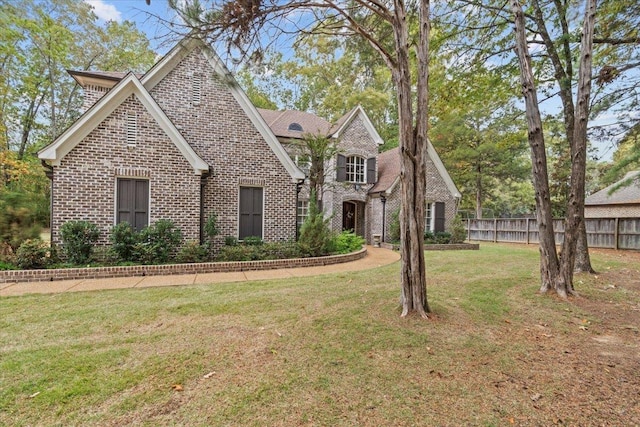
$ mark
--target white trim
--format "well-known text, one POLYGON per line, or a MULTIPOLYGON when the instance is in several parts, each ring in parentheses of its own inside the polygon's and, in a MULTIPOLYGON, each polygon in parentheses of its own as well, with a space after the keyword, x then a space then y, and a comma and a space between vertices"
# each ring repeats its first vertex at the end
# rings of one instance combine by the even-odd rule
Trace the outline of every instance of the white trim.
POLYGON ((197 154, 182 136, 142 84, 133 73, 129 73, 110 91, 104 96, 50 145, 38 152, 39 159, 50 161, 53 166, 59 166, 62 159, 131 95, 136 96, 146 109, 176 146, 193 168, 196 175, 200 175, 209 170, 208 164, 202 159, 197 154))
POLYGON ((366 113, 362 107, 359 104, 352 112, 348 118, 344 122, 332 135, 335 138, 339 138, 341 134, 355 118, 356 116, 360 116, 367 131, 375 142, 379 145, 382 145, 384 142, 376 130, 374 126, 366 113))
POLYGON ((427 152, 429 156, 445 183, 450 192, 455 199, 459 200, 461 199, 461 195, 446 169, 439 156, 435 150, 430 140, 427 140, 427 152))

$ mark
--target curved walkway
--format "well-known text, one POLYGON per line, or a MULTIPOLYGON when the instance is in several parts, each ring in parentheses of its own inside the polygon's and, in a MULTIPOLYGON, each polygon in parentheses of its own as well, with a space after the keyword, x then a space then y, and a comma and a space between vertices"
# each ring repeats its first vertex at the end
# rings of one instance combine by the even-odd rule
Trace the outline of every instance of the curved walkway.
POLYGON ((68 280, 45 282, 14 283, 0 284, 0 297, 30 294, 42 294, 87 291, 111 289, 136 288, 224 283, 246 281, 267 280, 320 275, 329 273, 366 270, 390 264, 400 259, 399 253, 392 250, 367 246, 367 255, 360 260, 339 264, 324 266, 293 268, 269 270, 235 272, 155 276, 138 276, 119 278, 68 280))

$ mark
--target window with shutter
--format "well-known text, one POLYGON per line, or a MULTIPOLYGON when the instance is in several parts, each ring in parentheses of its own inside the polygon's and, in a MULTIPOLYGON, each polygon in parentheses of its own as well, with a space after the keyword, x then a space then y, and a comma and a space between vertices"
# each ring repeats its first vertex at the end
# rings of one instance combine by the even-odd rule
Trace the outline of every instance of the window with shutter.
POLYGON ((263 238, 263 188, 259 187, 240 187, 239 225, 239 233, 238 238, 242 240, 247 237, 256 237, 263 238))
POLYGON ((119 178, 117 181, 117 192, 116 223, 127 222, 138 232, 148 225, 149 217, 149 181, 144 179, 139 179, 119 178))

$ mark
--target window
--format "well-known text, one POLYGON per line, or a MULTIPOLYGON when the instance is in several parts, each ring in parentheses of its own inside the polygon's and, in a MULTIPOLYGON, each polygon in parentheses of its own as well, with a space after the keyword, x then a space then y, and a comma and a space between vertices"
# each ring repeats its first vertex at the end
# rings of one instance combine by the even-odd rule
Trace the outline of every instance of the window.
POLYGON ((289 131, 293 131, 302 132, 303 130, 302 126, 298 123, 294 123, 296 122, 289 124, 288 129, 289 131))
POLYGON ((430 202, 427 202, 426 206, 425 215, 425 231, 427 231, 434 232, 435 224, 434 207, 434 203, 430 202))
POLYGON ((436 232, 445 232, 445 202, 429 202, 426 204, 425 217, 425 231, 436 232))
POLYGON ((149 181, 144 179, 137 179, 119 178, 117 181, 117 195, 116 218, 116 224, 123 222, 128 222, 138 232, 148 225, 149 217, 149 181))
POLYGON ((356 183, 365 183, 365 162, 364 158, 356 156, 351 156, 346 158, 346 181, 356 183))
POLYGON ((309 214, 309 201, 307 200, 298 200, 297 207, 297 223, 298 229, 299 229, 307 218, 309 214))
POLYGON ((239 234, 238 238, 242 240, 247 237, 252 236, 262 238, 263 212, 263 188, 259 187, 240 187, 239 225, 239 234))

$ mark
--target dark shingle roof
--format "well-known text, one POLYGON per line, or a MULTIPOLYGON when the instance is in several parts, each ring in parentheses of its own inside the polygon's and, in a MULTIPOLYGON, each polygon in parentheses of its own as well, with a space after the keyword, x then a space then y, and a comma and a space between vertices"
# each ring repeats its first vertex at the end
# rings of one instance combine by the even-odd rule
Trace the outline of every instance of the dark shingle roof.
POLYGON ((631 172, 628 172, 623 179, 591 195, 585 199, 585 205, 603 205, 626 204, 640 204, 640 171, 635 171, 631 172), (635 176, 635 178, 631 184, 621 188, 611 194, 608 193, 615 185, 635 176))
POLYGON ((379 154, 377 158, 378 166, 378 180, 374 186, 370 189, 369 193, 376 193, 389 190, 400 175, 401 162, 400 161, 400 152, 398 147, 379 154))

